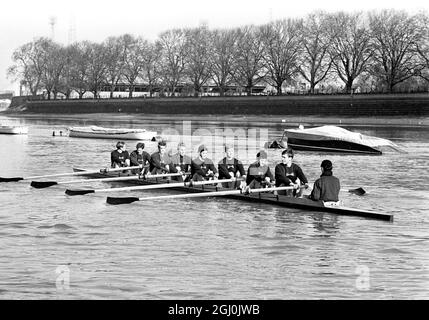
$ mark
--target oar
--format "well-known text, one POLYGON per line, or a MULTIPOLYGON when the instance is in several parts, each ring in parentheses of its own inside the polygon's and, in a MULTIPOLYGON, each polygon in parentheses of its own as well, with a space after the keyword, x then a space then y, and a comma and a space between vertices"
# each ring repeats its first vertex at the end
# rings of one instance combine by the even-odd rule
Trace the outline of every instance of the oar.
MULTIPOLYGON (((32 181, 30 185, 35 188, 41 189, 42 188, 46 188, 54 185, 65 184, 83 183, 100 181, 104 182, 119 181, 124 181, 144 179, 152 179, 183 175, 180 173, 173 173, 169 174, 146 175, 143 177, 136 175, 120 177, 109 177, 105 178, 87 179, 64 181, 59 182, 55 181, 32 181)), ((186 175, 190 173, 185 173, 186 175)))
MULTIPOLYGON (((122 204, 126 204, 138 201, 157 200, 161 200, 183 198, 205 197, 220 196, 239 194, 246 194, 240 189, 236 190, 220 191, 212 192, 208 192, 185 194, 173 195, 159 196, 142 198, 134 197, 107 197, 106 202, 113 205, 122 204)), ((291 186, 283 187, 269 188, 249 189, 247 193, 255 193, 276 191, 285 190, 290 190, 295 188, 291 186)))
POLYGON ((103 173, 128 170, 137 169, 141 168, 138 166, 131 166, 133 167, 112 168, 108 168, 93 170, 87 170, 75 172, 67 173, 54 174, 38 176, 22 177, 4 178, 0 177, 0 182, 14 182, 22 180, 27 180, 44 178, 53 177, 67 176, 80 175, 84 175, 96 173, 103 173))
POLYGON ((243 179, 224 179, 220 180, 197 181, 185 182, 171 183, 148 185, 141 186, 123 187, 118 188, 96 189, 88 189, 74 190, 68 189, 64 192, 68 195, 83 195, 91 193, 109 192, 120 191, 146 190, 154 189, 169 188, 188 186, 190 187, 195 186, 220 183, 227 182, 240 181, 243 179))

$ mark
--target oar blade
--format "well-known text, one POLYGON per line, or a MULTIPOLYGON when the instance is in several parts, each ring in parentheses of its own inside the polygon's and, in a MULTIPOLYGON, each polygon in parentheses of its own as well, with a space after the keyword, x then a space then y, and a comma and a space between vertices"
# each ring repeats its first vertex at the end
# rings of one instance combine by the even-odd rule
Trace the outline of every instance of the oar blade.
POLYGON ((56 185, 59 183, 55 181, 32 181, 30 185, 35 188, 41 189, 42 188, 46 188, 51 186, 56 185))
POLYGON ((360 187, 356 189, 350 189, 348 190, 349 192, 354 194, 357 195, 361 196, 365 194, 367 192, 362 188, 360 187))
POLYGON ((109 204, 116 205, 123 204, 127 204, 135 202, 141 200, 137 197, 107 197, 106 202, 109 204))
POLYGON ((20 181, 25 179, 22 177, 5 178, 0 177, 0 182, 15 182, 20 181))
POLYGON ((65 193, 68 195, 72 196, 77 195, 83 195, 91 193, 95 193, 95 190, 90 189, 84 190, 86 189, 80 189, 82 190, 77 189, 73 190, 74 189, 66 189, 65 193))

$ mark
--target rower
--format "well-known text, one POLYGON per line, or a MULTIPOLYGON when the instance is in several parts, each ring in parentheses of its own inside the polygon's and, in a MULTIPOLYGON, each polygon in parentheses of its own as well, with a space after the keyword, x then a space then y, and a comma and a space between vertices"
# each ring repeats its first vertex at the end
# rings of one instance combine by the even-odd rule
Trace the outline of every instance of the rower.
POLYGON ((211 159, 208 158, 208 149, 204 145, 200 145, 198 149, 199 156, 192 160, 191 167, 191 176, 192 181, 198 181, 209 180, 215 178, 217 179, 219 174, 211 159))
POLYGON ((279 191, 278 194, 293 196, 301 196, 302 192, 301 185, 303 184, 305 189, 309 188, 308 187, 308 181, 301 168, 296 164, 292 162, 294 157, 294 152, 290 147, 282 152, 282 162, 276 165, 275 169, 275 173, 276 187, 285 186, 292 186, 297 189, 291 190, 279 191), (297 191, 298 187, 300 189, 297 191))
POLYGON ((136 150, 133 151, 130 155, 130 160, 131 166, 139 166, 140 170, 136 169, 131 171, 134 174, 139 174, 143 175, 147 173, 150 165, 151 156, 148 152, 144 151, 145 145, 143 142, 140 142, 136 144, 136 150))
POLYGON ((309 197, 311 199, 316 201, 320 200, 324 201, 325 205, 338 205, 339 201, 340 183, 338 178, 334 176, 332 172, 333 166, 331 160, 323 160, 321 164, 321 171, 322 173, 319 179, 316 180, 314 184, 313 189, 309 197))
MULTIPOLYGON (((219 179, 223 179, 240 178, 246 179, 246 176, 243 165, 239 160, 234 157, 234 149, 232 145, 225 145, 225 150, 226 156, 218 164, 219 175, 219 179)), ((227 183, 222 183, 222 186, 226 188, 232 188, 236 186, 236 182, 229 182, 227 183)))
POLYGON ((111 154, 111 167, 113 168, 117 168, 130 166, 130 157, 128 151, 125 150, 125 143, 121 141, 118 141, 116 145, 116 150, 112 151, 111 154))
POLYGON ((265 185, 266 186, 270 185, 272 180, 274 180, 272 173, 268 165, 267 154, 264 150, 257 153, 257 161, 253 163, 249 166, 246 179, 247 189, 252 188, 261 188, 265 185))
POLYGON ((170 165, 171 161, 166 151, 167 145, 165 141, 159 141, 158 146, 158 151, 154 153, 151 155, 150 168, 150 173, 153 174, 160 174, 169 173, 170 171, 170 165))
POLYGON ((186 180, 185 173, 190 172, 191 168, 191 159, 190 157, 186 155, 186 145, 182 142, 180 142, 177 147, 178 152, 171 157, 171 163, 172 165, 170 171, 174 173, 182 173, 182 178, 181 176, 173 177, 172 179, 180 181, 182 181, 186 180))

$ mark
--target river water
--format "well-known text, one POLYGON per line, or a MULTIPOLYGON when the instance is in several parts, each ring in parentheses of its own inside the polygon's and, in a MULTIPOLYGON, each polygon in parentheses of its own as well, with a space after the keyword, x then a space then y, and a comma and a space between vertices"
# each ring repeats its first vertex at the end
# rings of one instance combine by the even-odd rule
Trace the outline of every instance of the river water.
MULTIPOLYGON (((72 197, 63 194, 66 186, 59 185, 44 189, 32 189, 27 181, 0 184, 0 299, 429 299, 429 133, 428 126, 387 126, 391 119, 374 123, 369 119, 350 119, 344 128, 393 140, 407 153, 387 152, 381 156, 349 155, 297 152, 295 160, 303 169, 311 184, 320 175, 319 162, 328 157, 334 164, 334 174, 339 177, 343 188, 363 187, 368 193, 363 197, 341 192, 344 205, 394 214, 394 222, 390 222, 305 211, 219 198, 140 202, 119 206, 107 205, 103 193, 72 197)), ((178 132, 195 157, 198 144, 205 143, 209 148, 209 156, 217 162, 223 157, 221 146, 226 142, 234 143, 239 157, 246 166, 254 161, 255 155, 267 140, 278 139, 286 127, 300 123, 308 124, 313 120, 304 118, 288 119, 284 122, 274 117, 225 117, 208 118, 183 116, 129 115, 63 115, 15 117, 1 115, 0 123, 29 126, 28 136, 0 135, 1 154, 0 177, 7 177, 69 172, 73 166, 95 169, 107 166, 116 140, 71 138, 64 135, 67 126, 96 125, 110 127, 129 127, 155 130, 168 140, 168 147, 175 149, 178 132)), ((110 195, 127 196, 162 195, 178 193, 170 190, 153 190, 144 192, 126 192, 110 195)), ((272 167, 280 160, 280 150, 269 150, 269 160, 272 167)), ((99 182, 80 186, 105 189, 113 185, 99 182)), ((157 142, 146 142, 146 151, 155 152, 157 142)), ((329 123, 333 119, 318 119, 318 124, 329 123)), ((129 151, 133 150, 135 140, 127 143, 129 151)), ((429 119, 414 119, 421 124, 429 119)), ((77 179, 64 177, 56 181, 77 179)))

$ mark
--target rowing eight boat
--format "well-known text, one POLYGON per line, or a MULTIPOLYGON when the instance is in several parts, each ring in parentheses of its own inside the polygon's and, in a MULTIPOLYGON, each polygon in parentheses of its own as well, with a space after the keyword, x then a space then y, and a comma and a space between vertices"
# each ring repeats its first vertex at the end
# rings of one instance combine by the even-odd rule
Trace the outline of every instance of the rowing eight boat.
MULTIPOLYGON (((263 203, 282 206, 292 208, 331 213, 342 215, 355 216, 375 219, 389 221, 393 222, 393 215, 385 213, 381 213, 368 210, 356 209, 343 206, 325 206, 322 201, 315 201, 305 198, 297 198, 281 195, 275 195, 271 193, 258 193, 254 194, 241 194, 227 195, 222 197, 259 203, 263 203)), ((204 185, 200 186, 186 186, 171 188, 175 190, 194 193, 197 192, 210 192, 224 190, 228 190, 228 189, 210 185, 211 186, 204 185)), ((135 185, 147 185, 165 183, 177 183, 177 180, 168 180, 164 178, 160 179, 144 179, 126 181, 125 183, 135 185)), ((105 178, 118 176, 117 172, 100 173, 90 173, 84 176, 92 178, 105 178)), ((72 169, 76 172, 86 171, 85 169, 77 168, 72 169)))

